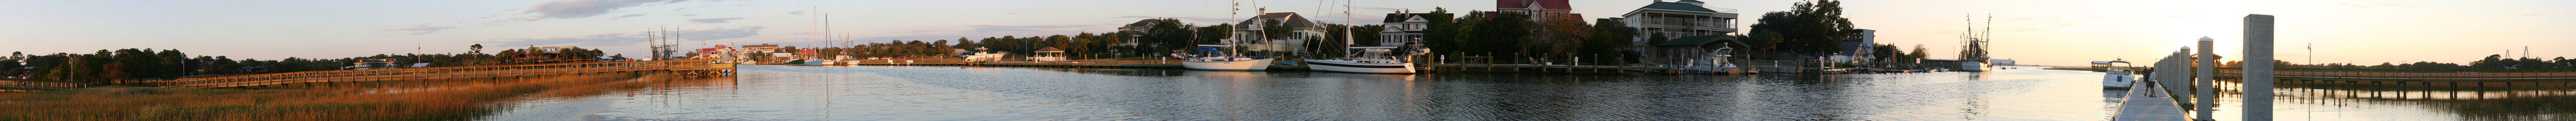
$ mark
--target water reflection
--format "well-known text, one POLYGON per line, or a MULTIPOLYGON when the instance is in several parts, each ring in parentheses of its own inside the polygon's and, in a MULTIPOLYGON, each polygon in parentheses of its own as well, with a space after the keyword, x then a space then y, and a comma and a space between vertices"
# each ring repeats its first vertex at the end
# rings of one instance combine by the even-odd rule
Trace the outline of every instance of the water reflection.
MULTIPOLYGON (((838 67, 746 65, 734 79, 673 80, 668 84, 598 96, 525 101, 498 119, 559 120, 2105 120, 2119 98, 2117 91, 2100 89, 2098 72, 2020 69, 1978 73, 1947 72, 1941 73, 1856 74, 1803 79, 1789 76, 1490 74, 1433 74, 1409 75, 1291 72, 1202 71, 1149 69, 1007 68, 926 66, 869 66, 838 67)), ((2564 97, 2534 97, 2535 99, 2492 102, 2374 102, 2368 99, 2284 99, 2280 101, 2330 102, 2335 105, 2391 106, 2418 105, 2516 105, 2563 101, 2564 97)), ((2523 106, 2493 114, 2533 117, 2529 112, 2562 112, 2540 116, 2564 114, 2564 106, 2523 106)), ((2391 112, 2436 115, 2471 112, 2483 108, 2428 109, 2384 109, 2391 112)), ((2293 108, 2315 112, 2349 111, 2321 108, 2293 108)))

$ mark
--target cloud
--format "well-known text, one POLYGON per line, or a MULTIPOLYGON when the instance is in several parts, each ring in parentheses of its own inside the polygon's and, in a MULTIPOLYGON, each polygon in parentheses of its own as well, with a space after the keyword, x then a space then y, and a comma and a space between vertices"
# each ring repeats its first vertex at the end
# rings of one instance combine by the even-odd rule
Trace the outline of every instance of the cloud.
POLYGON ((2535 13, 2531 14, 2524 14, 2519 16, 2523 16, 2538 17, 2545 16, 2545 14, 2542 14, 2535 13))
POLYGON ((2035 18, 2021 17, 2017 18, 2013 18, 2011 19, 2018 20, 2035 20, 2035 18))
POLYGON ((2090 16, 2092 17, 2087 17, 2085 18, 2096 19, 2103 19, 2108 18, 2110 17, 2098 16, 2090 16))
POLYGON ((2440 8, 2447 9, 2451 7, 2435 6, 2423 6, 2403 5, 2387 3, 2367 2, 2369 3, 2336 3, 2336 5, 2356 8, 2360 9, 2383 8, 2401 8, 2405 9, 2424 8, 2440 8))
POLYGON ((644 16, 647 14, 628 14, 630 15, 626 15, 610 18, 612 19, 616 19, 632 17, 644 16))
POLYGON ((688 1, 689 0, 556 0, 529 6, 521 9, 521 14, 528 14, 532 13, 537 15, 526 17, 518 20, 531 21, 546 19, 566 19, 590 17, 608 13, 618 9, 639 6, 651 3, 672 3, 688 1))
POLYGON ((2044 29, 2026 28, 2024 29, 2014 29, 2014 31, 2021 32, 2035 31, 2044 30, 2044 29))
POLYGON ((798 10, 796 11, 789 12, 786 14, 795 15, 804 15, 805 11, 803 10, 798 10))
POLYGON ((760 26, 743 26, 745 27, 728 28, 720 27, 716 28, 693 30, 682 30, 676 35, 681 39, 696 41, 713 40, 724 39, 741 38, 754 36, 759 34, 760 31, 766 27, 760 26))
POLYGON ((690 19, 690 21, 698 23, 726 23, 732 20, 737 20, 744 19, 746 18, 736 17, 731 17, 729 18, 706 18, 690 19))
MULTIPOLYGON (((501 39, 504 41, 482 41, 476 43, 491 43, 502 46, 524 45, 543 46, 605 46, 630 45, 647 41, 646 35, 640 34, 618 33, 611 33, 607 34, 600 34, 566 37, 532 38, 501 39)), ((757 35, 760 30, 766 28, 759 26, 747 26, 736 28, 717 28, 690 30, 680 30, 676 36, 682 40, 699 41, 750 37, 757 35)))
POLYGON ((2179 15, 2170 15, 2172 16, 2167 16, 2167 18, 2178 18, 2185 17, 2187 16, 2179 15))
POLYGON ((1094 27, 1094 25, 974 25, 966 27, 974 28, 971 33, 989 33, 1012 32, 1024 32, 1045 30, 1052 29, 1080 28, 1085 27, 1094 27))
POLYGON ((504 46, 526 45, 535 46, 598 46, 627 45, 639 42, 648 41, 642 36, 638 36, 635 34, 614 33, 610 34, 602 34, 568 37, 504 39, 509 41, 485 41, 477 43, 493 43, 493 45, 504 46))
POLYGON ((385 30, 386 31, 409 31, 414 32, 407 35, 418 35, 432 33, 440 31, 446 29, 452 29, 456 27, 444 27, 430 26, 427 24, 420 24, 410 27, 385 30))

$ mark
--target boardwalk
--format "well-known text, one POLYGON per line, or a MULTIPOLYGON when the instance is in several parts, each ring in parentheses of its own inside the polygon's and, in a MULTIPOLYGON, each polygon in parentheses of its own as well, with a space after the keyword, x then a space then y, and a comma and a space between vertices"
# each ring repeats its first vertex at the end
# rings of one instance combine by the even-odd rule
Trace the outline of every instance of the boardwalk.
POLYGON ((655 71, 664 71, 690 73, 723 74, 728 73, 735 67, 725 59, 701 59, 699 60, 680 60, 576 63, 505 65, 387 69, 359 70, 312 71, 233 76, 201 78, 190 78, 171 80, 157 80, 138 83, 131 86, 145 86, 167 88, 210 88, 256 86, 287 84, 329 82, 350 82, 400 80, 507 77, 597 73, 655 71))
POLYGON ((55 81, 29 80, 5 79, 0 79, 0 92, 30 91, 47 90, 85 88, 91 85, 83 85, 75 82, 55 81))
POLYGON ((2132 87, 2139 87, 2137 88, 2132 88, 2125 92, 2124 97, 2114 116, 2113 121, 2187 121, 2188 118, 2179 104, 2171 95, 2161 94, 2150 94, 2154 93, 2167 92, 2159 88, 2147 88, 2157 83, 2134 83, 2132 87))

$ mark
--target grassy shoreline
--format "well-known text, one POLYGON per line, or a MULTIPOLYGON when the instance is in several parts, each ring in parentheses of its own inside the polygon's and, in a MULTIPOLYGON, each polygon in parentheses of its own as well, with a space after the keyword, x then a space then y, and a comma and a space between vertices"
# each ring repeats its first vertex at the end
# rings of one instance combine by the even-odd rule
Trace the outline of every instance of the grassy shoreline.
POLYGON ((634 80, 653 80, 675 77, 662 74, 613 73, 607 74, 571 75, 510 80, 460 80, 417 82, 394 82, 345 85, 297 87, 270 89, 169 89, 126 87, 107 87, 62 91, 25 93, 0 93, 0 110, 0 120, 474 120, 501 112, 500 107, 490 104, 524 96, 566 96, 593 95, 616 89, 644 88, 645 84, 634 80))

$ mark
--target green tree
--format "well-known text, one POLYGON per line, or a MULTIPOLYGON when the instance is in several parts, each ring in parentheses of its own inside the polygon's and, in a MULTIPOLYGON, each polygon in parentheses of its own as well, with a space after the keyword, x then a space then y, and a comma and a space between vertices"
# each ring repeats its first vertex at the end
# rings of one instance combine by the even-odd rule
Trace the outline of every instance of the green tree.
POLYGON ((1836 45, 1846 37, 1857 34, 1851 22, 1846 18, 1841 17, 1842 11, 1839 1, 1827 0, 1820 0, 1812 2, 1802 2, 1794 4, 1792 11, 1778 11, 1765 13, 1761 19, 1757 20, 1757 24, 1753 25, 1750 33, 1757 36, 1765 34, 1778 34, 1777 38, 1781 41, 1776 49, 1783 50, 1804 55, 1816 55, 1843 49, 1836 45))

